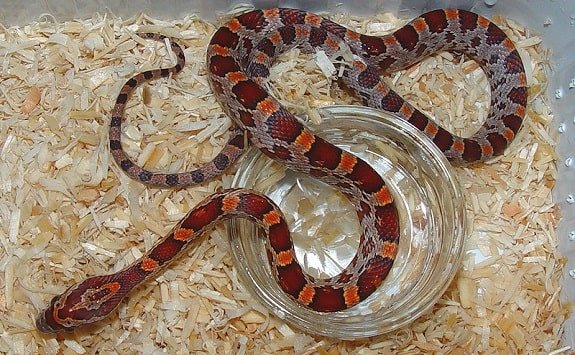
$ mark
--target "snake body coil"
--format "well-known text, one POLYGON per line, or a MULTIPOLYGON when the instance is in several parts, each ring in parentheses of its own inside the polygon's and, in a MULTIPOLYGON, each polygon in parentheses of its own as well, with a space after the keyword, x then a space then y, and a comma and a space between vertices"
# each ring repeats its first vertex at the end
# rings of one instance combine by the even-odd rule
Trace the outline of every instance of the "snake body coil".
MULTIPOLYGON (((261 86, 276 57, 295 46, 308 52, 320 49, 334 56, 346 45, 354 53, 355 61, 344 68, 343 81, 368 105, 398 114, 429 136, 452 162, 473 162, 487 159, 503 152, 521 127, 527 99, 526 79, 521 59, 510 39, 495 25, 477 14, 461 10, 435 10, 422 15, 392 34, 380 38, 361 35, 314 14, 294 9, 253 10, 235 18, 214 33, 207 52, 207 66, 212 87, 220 102, 237 127, 226 148, 204 167, 187 173, 171 174, 154 173, 143 169, 130 160, 121 147, 121 122, 128 95, 142 82, 177 73, 184 65, 184 53, 177 44, 171 43, 178 60, 175 67, 142 73, 129 80, 122 88, 113 111, 110 129, 110 150, 119 166, 132 177, 152 186, 171 187, 199 183, 219 175, 240 156, 244 148, 244 135, 265 154, 295 171, 311 175, 341 190, 356 208, 362 229, 358 251, 352 261, 341 274, 328 279, 316 279, 304 273, 296 259, 288 228, 280 209, 268 198, 250 190, 232 189, 213 194, 197 206, 161 240, 137 262, 114 274, 89 278, 75 285, 53 299, 49 307, 38 316, 37 327, 44 332, 72 331, 77 326, 97 321, 108 315, 131 290, 154 275, 181 253, 189 243, 225 218, 248 218, 265 230, 269 237, 268 252, 274 275, 283 289, 298 302, 317 311, 337 311, 356 305, 376 290, 390 270, 397 252, 399 236, 398 215, 393 199, 383 180, 369 164, 313 134, 261 86), (491 87, 491 107, 484 125, 470 138, 457 137, 433 122, 389 88, 379 76, 405 68, 431 54, 444 50, 464 53, 478 62, 485 72, 491 87)), ((145 38, 164 40, 163 36, 145 34, 145 38)))

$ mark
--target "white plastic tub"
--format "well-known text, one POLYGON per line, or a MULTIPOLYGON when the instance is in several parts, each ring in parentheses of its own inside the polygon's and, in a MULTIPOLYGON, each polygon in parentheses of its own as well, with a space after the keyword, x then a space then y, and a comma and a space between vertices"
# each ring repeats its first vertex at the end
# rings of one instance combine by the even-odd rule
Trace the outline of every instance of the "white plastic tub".
MULTIPOLYGON (((560 156, 558 163, 559 177, 554 190, 555 200, 561 212, 562 219, 557 230, 559 249, 568 259, 564 273, 564 285, 562 299, 575 303, 575 113, 575 2, 569 0, 523 1, 499 1, 495 0, 475 1, 451 1, 447 0, 421 1, 413 0, 365 1, 340 1, 256 0, 251 3, 259 8, 274 7, 294 7, 314 11, 350 12, 359 15, 380 12, 392 12, 401 17, 410 18, 427 10, 445 7, 457 7, 474 11, 488 17, 499 14, 509 17, 541 34, 545 45, 553 50, 551 79, 548 86, 548 93, 555 115, 554 123, 561 132, 559 145, 557 149, 560 156)), ((104 13, 107 9, 116 16, 129 17, 143 10, 151 16, 169 19, 178 18, 191 13, 199 13, 203 18, 212 19, 238 5, 250 2, 217 0, 203 1, 162 1, 140 0, 119 2, 111 0, 93 1, 85 0, 69 1, 47 0, 12 1, 0 1, 0 22, 3 26, 22 25, 38 19, 41 15, 49 13, 60 21, 78 18, 90 18, 94 12, 104 13)), ((575 320, 572 316, 571 322, 566 323, 564 337, 565 345, 575 346, 575 320)))

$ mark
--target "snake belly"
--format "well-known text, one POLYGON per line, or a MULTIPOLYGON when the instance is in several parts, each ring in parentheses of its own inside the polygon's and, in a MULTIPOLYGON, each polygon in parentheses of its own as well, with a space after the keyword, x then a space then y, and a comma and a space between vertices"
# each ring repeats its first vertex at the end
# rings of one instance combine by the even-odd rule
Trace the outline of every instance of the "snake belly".
MULTIPOLYGON (((502 153, 519 132, 526 109, 527 95, 526 77, 521 59, 511 40, 494 24, 479 15, 463 10, 436 10, 423 14, 392 34, 380 37, 362 35, 314 14, 294 9, 253 10, 237 17, 215 31, 207 51, 208 75, 214 91, 223 108, 237 126, 227 146, 207 165, 191 172, 172 174, 150 172, 138 166, 124 152, 121 145, 121 125, 124 109, 130 93, 142 82, 175 74, 184 66, 184 53, 176 43, 170 43, 179 62, 172 68, 144 72, 129 80, 122 88, 113 111, 110 129, 110 150, 119 166, 131 177, 152 186, 179 187, 202 182, 219 175, 243 153, 245 137, 265 154, 295 171, 311 175, 342 191, 356 209, 362 229, 358 251, 352 261, 339 275, 326 279, 316 279, 306 274, 297 262, 286 222, 279 208, 268 198, 254 191, 242 189, 230 189, 215 193, 199 204, 144 256, 133 264, 114 274, 89 278, 72 286, 62 294, 53 298, 51 304, 36 319, 37 328, 44 332, 71 331, 79 326, 97 321, 110 314, 132 289, 156 274, 185 250, 190 243, 222 220, 229 218, 248 218, 262 228, 268 236, 268 254, 273 274, 284 291, 301 304, 319 312, 337 311, 352 307, 373 293, 389 273, 397 251, 399 239, 398 213, 391 195, 383 180, 369 164, 313 134, 262 87, 276 58, 284 52, 297 47, 309 53, 320 49, 334 56, 345 46, 354 54, 355 60, 343 68, 342 81, 370 106, 397 114, 428 135, 453 163, 482 161, 502 153), (487 118, 481 128, 471 137, 458 137, 445 130, 403 99, 382 81, 381 76, 407 67, 434 53, 445 50, 463 53, 479 63, 490 82, 491 104, 487 118)), ((144 34, 144 38, 164 40, 162 35, 144 34)))

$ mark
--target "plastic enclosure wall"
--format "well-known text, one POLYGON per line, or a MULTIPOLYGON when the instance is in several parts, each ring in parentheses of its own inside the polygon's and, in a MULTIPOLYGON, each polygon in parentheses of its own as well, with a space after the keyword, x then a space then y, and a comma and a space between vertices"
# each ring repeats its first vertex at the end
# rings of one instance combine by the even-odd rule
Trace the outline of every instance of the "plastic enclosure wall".
MULTIPOLYGON (((575 68, 575 0, 542 0, 538 1, 520 0, 485 0, 481 1, 459 0, 373 0, 369 1, 321 0, 257 0, 251 1, 213 0, 206 1, 198 0, 166 0, 162 1, 142 0, 121 1, 107 0, 77 0, 73 1, 57 0, 36 0, 20 1, 0 0, 0 24, 5 26, 22 25, 38 19, 44 14, 51 14, 59 21, 77 18, 89 18, 96 12, 102 13, 109 12, 116 16, 130 17, 139 12, 144 11, 152 16, 166 19, 182 17, 182 14, 198 13, 205 19, 216 19, 219 15, 242 5, 252 5, 259 8, 282 7, 295 7, 316 12, 323 11, 349 12, 358 15, 387 11, 409 19, 425 11, 438 8, 455 7, 474 11, 488 17, 499 14, 510 17, 524 24, 543 37, 545 46, 553 50, 552 63, 553 67, 548 88, 550 100, 555 114, 555 124, 562 129, 558 151, 560 155, 559 165, 559 178, 554 190, 554 196, 562 215, 562 219, 558 229, 559 249, 569 259, 565 269, 563 299, 575 303, 575 182, 575 166, 568 163, 570 157, 575 159, 575 86, 575 68)), ((565 325, 564 344, 575 347, 575 316, 565 325)))

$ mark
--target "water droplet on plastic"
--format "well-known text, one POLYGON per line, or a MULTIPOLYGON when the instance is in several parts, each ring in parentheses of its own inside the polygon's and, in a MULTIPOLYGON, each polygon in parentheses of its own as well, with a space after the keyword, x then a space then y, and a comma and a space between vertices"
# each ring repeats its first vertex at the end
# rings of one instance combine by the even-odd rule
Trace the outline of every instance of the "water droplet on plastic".
POLYGON ((566 127, 565 123, 561 123, 558 127, 558 131, 561 133, 564 133, 566 129, 566 127))
POLYGON ((569 276, 575 279, 575 270, 571 269, 570 271, 569 269, 569 276))
POLYGON ((575 241, 575 230, 574 230, 570 232, 569 233, 569 240, 571 241, 575 241))

